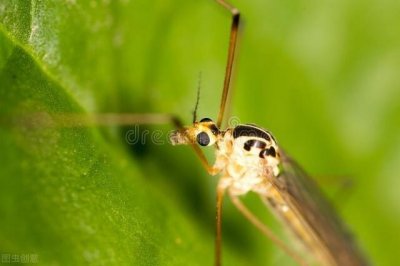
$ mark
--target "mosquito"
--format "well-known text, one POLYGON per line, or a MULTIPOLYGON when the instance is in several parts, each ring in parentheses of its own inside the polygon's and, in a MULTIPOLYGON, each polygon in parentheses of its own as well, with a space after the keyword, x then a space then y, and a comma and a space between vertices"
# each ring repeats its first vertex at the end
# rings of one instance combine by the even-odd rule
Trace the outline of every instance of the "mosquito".
POLYGON ((209 118, 197 119, 196 111, 198 104, 198 98, 196 104, 192 124, 185 127, 176 116, 167 114, 104 114, 94 115, 83 118, 79 115, 60 115, 58 121, 62 121, 62 126, 91 125, 172 124, 177 128, 170 136, 171 144, 176 145, 191 145, 207 172, 213 176, 219 174, 219 179, 217 187, 216 210, 215 265, 221 266, 221 250, 222 234, 221 227, 223 198, 227 194, 236 208, 257 228, 297 263, 302 266, 311 264, 315 261, 318 265, 331 266, 359 266, 368 265, 367 260, 361 252, 344 224, 316 184, 296 162, 287 155, 270 132, 258 126, 251 124, 242 124, 221 130, 229 92, 238 34, 240 15, 240 11, 225 0, 215 0, 220 6, 229 11, 232 17, 227 60, 223 87, 218 116, 216 122, 209 118), (277 237, 268 226, 261 222, 242 202, 240 197, 250 192, 256 193, 265 204, 293 234, 303 245, 310 255, 301 254, 277 237), (215 161, 213 165, 209 164, 200 146, 215 148, 215 161), (312 257, 312 263, 308 258, 312 257))

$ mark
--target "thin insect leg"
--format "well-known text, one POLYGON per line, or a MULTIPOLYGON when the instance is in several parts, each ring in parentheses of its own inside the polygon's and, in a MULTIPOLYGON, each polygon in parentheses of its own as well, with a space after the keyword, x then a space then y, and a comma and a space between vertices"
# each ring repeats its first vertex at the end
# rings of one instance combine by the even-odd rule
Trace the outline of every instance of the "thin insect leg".
MULTIPOLYGON (((183 124, 177 116, 170 114, 120 114, 107 113, 103 114, 90 115, 85 118, 83 116, 84 121, 79 121, 82 117, 76 116, 70 117, 69 121, 64 119, 67 117, 61 117, 71 125, 84 122, 88 123, 92 125, 101 125, 105 126, 118 125, 146 124, 172 124, 177 130, 183 128, 183 124)), ((200 160, 202 165, 206 169, 208 173, 213 174, 216 172, 212 166, 208 162, 202 150, 194 143, 192 143, 191 146, 200 160)))
POLYGON ((225 191, 225 187, 221 186, 218 186, 217 190, 216 211, 216 227, 215 248, 215 264, 216 266, 220 266, 221 264, 221 251, 222 233, 221 229, 222 213, 222 208, 223 198, 225 191))
POLYGON ((290 248, 282 241, 264 224, 242 203, 238 197, 229 193, 229 195, 233 203, 240 212, 255 226, 266 236, 270 239, 280 248, 298 263, 299 265, 306 266, 308 265, 299 255, 290 248))
POLYGON ((200 160, 202 165, 205 169, 210 175, 214 175, 218 173, 219 171, 219 170, 210 165, 202 150, 201 150, 197 144, 193 143, 192 142, 191 146, 200 160))
POLYGON ((216 0, 217 4, 218 3, 226 9, 230 11, 232 15, 232 21, 231 28, 229 45, 227 62, 224 81, 224 85, 220 104, 220 108, 217 121, 217 127, 221 126, 223 119, 229 90, 233 65, 235 53, 240 18, 240 14, 239 10, 227 2, 223 0, 216 0))
POLYGON ((137 124, 168 124, 172 123, 175 127, 180 128, 182 127, 182 122, 174 116, 170 114, 150 114, 114 113, 87 114, 81 113, 58 113, 52 114, 45 112, 40 112, 23 115, 20 115, 16 117, 13 117, 8 121, 16 125, 32 125, 38 127, 60 127, 65 128, 99 126, 123 126, 137 124))
MULTIPOLYGON (((49 114, 44 112, 42 113, 36 113, 24 115, 13 119, 12 123, 26 126, 41 127, 57 127, 70 128, 77 127, 100 126, 123 126, 137 124, 159 125, 164 124, 172 124, 175 128, 180 129, 184 126, 178 117, 171 114, 159 114, 149 113, 145 114, 119 113, 86 114, 61 113, 59 114, 49 114)), ((217 172, 208 162, 202 150, 194 143, 191 146, 207 172, 213 175, 217 172)))
POLYGON ((172 123, 174 126, 179 128, 183 126, 180 120, 173 115, 169 114, 132 114, 128 113, 124 114, 104 113, 106 114, 99 114, 89 115, 89 120, 88 122, 92 121, 96 125, 106 126, 119 125, 119 126, 137 124, 165 124, 172 123))

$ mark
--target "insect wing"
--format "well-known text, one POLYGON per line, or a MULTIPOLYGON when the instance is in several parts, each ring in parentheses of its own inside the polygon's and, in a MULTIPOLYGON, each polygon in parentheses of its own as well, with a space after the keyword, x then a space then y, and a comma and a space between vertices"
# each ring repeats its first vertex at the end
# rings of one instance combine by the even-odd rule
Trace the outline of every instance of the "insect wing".
MULTIPOLYGON (((311 249, 318 253, 317 257, 323 258, 324 264, 331 265, 350 265, 355 266, 360 265, 367 265, 367 262, 361 254, 344 224, 340 219, 333 206, 329 203, 324 195, 317 185, 295 161, 281 151, 280 153, 282 162, 282 173, 276 178, 271 179, 273 186, 277 189, 289 208, 296 214, 298 221, 303 224, 305 231, 312 235, 315 240, 315 243, 304 243, 311 249)), ((287 221, 288 225, 301 240, 301 234, 287 221)))

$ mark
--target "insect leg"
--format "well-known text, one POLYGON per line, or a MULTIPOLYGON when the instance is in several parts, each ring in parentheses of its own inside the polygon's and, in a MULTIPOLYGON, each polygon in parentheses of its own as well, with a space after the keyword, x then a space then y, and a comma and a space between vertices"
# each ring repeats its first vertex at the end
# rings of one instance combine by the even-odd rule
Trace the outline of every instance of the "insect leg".
POLYGON ((233 203, 238 210, 258 229, 267 237, 272 240, 272 241, 295 261, 300 265, 302 266, 306 266, 308 265, 301 256, 300 256, 294 251, 290 248, 272 232, 273 231, 269 228, 258 219, 241 201, 238 196, 232 195, 230 192, 229 195, 233 203))
MULTIPOLYGON (((68 113, 50 114, 42 112, 44 113, 36 113, 24 115, 13 119, 14 123, 21 124, 28 126, 33 126, 37 128, 44 127, 62 127, 66 128, 98 126, 122 126, 138 124, 145 125, 143 124, 152 125, 172 124, 177 129, 181 129, 183 125, 180 119, 176 116, 171 114, 151 113, 136 114, 132 113, 106 113, 92 114, 68 113)), ((200 160, 203 166, 209 174, 215 175, 218 171, 218 170, 211 166, 208 162, 204 154, 196 143, 192 143, 191 146, 200 160)))
POLYGON ((167 124, 171 123, 178 128, 182 127, 181 121, 174 116, 169 114, 159 114, 145 113, 141 114, 127 113, 101 113, 97 114, 75 113, 58 113, 36 112, 38 113, 24 114, 12 118, 7 122, 16 125, 34 126, 38 128, 54 127, 71 128, 101 126, 124 126, 136 124, 167 124))
POLYGON ((225 192, 225 187, 219 185, 217 188, 216 210, 216 227, 215 248, 215 264, 216 266, 220 266, 221 264, 221 251, 222 233, 221 229, 222 213, 222 207, 223 199, 225 192))
POLYGON ((217 0, 215 1, 229 11, 232 15, 232 20, 229 45, 227 62, 225 74, 223 90, 220 104, 220 108, 217 121, 217 127, 220 128, 224 117, 225 108, 229 91, 234 59, 237 40, 238 31, 239 27, 240 14, 239 10, 227 2, 223 0, 217 0))

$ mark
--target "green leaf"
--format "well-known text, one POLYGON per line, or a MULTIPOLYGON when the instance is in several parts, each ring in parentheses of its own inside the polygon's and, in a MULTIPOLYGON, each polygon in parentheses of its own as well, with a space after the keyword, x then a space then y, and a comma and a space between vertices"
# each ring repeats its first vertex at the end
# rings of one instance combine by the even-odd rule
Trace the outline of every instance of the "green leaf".
MULTIPOLYGON (((216 118, 225 65, 230 22, 229 14, 212 1, 74 1, 36 1, 0 0, 0 254, 32 259, 43 265, 211 265, 213 261, 215 178, 208 177, 188 147, 173 148, 165 142, 170 126, 139 127, 139 132, 147 144, 128 145, 126 136, 137 128, 58 127, 57 114, 115 112, 147 113, 153 112, 178 114, 189 123, 195 102, 198 73, 202 72, 199 116, 216 118), (153 142, 146 130, 153 133, 161 129, 163 146, 153 142)), ((272 130, 283 147, 315 176, 329 194, 337 190, 325 176, 347 176, 356 183, 346 203, 341 197, 333 199, 367 255, 378 265, 394 265, 397 261, 396 251, 399 243, 394 233, 400 231, 399 179, 397 175, 400 156, 400 78, 398 71, 400 64, 399 5, 395 2, 366 0, 353 2, 283 1, 233 1, 244 17, 236 70, 231 114, 244 122, 253 122, 272 130)), ((224 265, 286 265, 294 263, 252 227, 228 202, 224 205, 223 242, 224 265)), ((244 199, 276 231, 281 231, 279 224, 263 210, 254 196, 244 199)))

